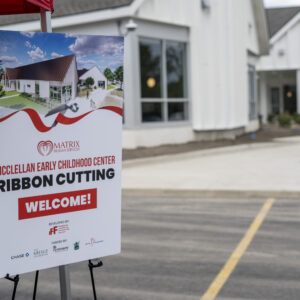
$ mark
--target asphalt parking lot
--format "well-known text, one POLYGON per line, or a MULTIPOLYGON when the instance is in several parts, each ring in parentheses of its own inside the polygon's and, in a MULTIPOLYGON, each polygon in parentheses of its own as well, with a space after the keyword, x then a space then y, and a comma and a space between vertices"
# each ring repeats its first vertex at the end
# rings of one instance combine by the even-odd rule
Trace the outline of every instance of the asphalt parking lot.
MULTIPOLYGON (((201 299, 209 287, 230 257, 265 203, 268 199, 195 199, 130 197, 123 199, 123 229, 122 254, 118 256, 103 258, 104 266, 95 271, 98 299, 116 300, 157 299, 185 299, 190 300, 201 299)), ((228 278, 216 298, 222 300, 278 300, 300 300, 300 237, 299 233, 300 223, 300 210, 299 201, 295 200, 276 199, 266 216, 260 228, 254 232, 254 238, 231 274, 225 274, 228 278)), ((70 265, 71 277, 72 299, 93 299, 87 262, 70 265)), ((58 269, 41 270, 37 299, 49 300, 60 299, 58 276, 58 269)), ((16 299, 31 299, 34 280, 34 273, 22 275, 16 299)), ((0 279, 0 299, 10 299, 13 284, 4 279, 0 279)))

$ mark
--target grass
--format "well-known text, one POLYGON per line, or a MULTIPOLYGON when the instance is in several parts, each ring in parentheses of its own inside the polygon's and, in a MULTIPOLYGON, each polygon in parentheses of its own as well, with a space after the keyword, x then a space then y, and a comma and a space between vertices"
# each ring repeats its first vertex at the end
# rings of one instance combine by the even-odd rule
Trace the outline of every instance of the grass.
POLYGON ((30 108, 35 110, 40 113, 45 113, 49 110, 46 107, 36 103, 32 101, 21 96, 15 96, 17 97, 13 97, 6 99, 2 99, 2 101, 0 97, 0 106, 9 108, 18 109, 18 110, 26 108, 30 108))
POLYGON ((107 91, 108 90, 115 88, 115 85, 108 85, 107 87, 107 91))
POLYGON ((6 93, 5 91, 5 96, 3 97, 15 95, 19 95, 20 93, 16 91, 7 91, 6 93))

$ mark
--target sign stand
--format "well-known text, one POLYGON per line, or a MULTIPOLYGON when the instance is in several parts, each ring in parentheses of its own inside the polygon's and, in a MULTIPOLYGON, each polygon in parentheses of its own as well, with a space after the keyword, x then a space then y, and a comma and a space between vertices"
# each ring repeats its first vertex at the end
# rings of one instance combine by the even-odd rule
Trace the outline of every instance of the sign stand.
POLYGON ((12 300, 16 299, 15 298, 17 288, 19 281, 19 275, 17 275, 13 278, 9 276, 9 275, 8 273, 5 277, 5 279, 9 280, 10 281, 14 282, 14 287, 12 296, 12 300))
MULTIPOLYGON (((70 276, 67 266, 60 266, 59 269, 60 286, 61 296, 61 300, 71 300, 70 276)), ((51 19, 51 12, 41 9, 40 15, 41 31, 44 32, 52 32, 51 19)))
POLYGON ((92 284, 94 299, 95 300, 97 300, 97 298, 95 284, 93 272, 93 269, 96 268, 103 266, 103 265, 102 261, 97 262, 99 263, 93 264, 91 260, 90 259, 88 264, 90 272, 92 284))
POLYGON ((33 295, 33 300, 37 299, 36 298, 37 287, 39 275, 39 271, 37 270, 36 272, 35 281, 33 295))

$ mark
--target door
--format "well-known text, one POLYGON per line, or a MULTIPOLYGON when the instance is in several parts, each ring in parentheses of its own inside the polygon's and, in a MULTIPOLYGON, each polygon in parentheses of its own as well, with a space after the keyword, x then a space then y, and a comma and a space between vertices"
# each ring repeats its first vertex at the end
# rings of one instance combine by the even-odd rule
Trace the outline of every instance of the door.
POLYGON ((284 111, 286 112, 290 112, 288 113, 293 114, 297 112, 297 99, 296 90, 296 86, 291 85, 288 85, 284 86, 284 111))

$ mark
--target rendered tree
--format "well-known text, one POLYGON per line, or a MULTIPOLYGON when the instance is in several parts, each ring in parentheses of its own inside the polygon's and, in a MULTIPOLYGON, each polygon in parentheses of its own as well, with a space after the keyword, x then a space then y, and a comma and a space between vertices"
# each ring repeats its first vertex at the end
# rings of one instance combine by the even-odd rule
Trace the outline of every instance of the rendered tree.
POLYGON ((120 82, 121 86, 120 87, 122 90, 123 78, 123 66, 121 66, 116 69, 114 75, 115 73, 115 79, 120 82))
POLYGON ((110 68, 106 68, 104 71, 104 74, 108 81, 112 82, 113 80, 114 82, 115 76, 113 72, 112 72, 110 68))
POLYGON ((85 81, 85 87, 86 85, 89 89, 89 87, 94 85, 94 83, 95 83, 93 78, 92 77, 88 77, 85 81))

